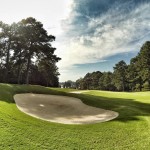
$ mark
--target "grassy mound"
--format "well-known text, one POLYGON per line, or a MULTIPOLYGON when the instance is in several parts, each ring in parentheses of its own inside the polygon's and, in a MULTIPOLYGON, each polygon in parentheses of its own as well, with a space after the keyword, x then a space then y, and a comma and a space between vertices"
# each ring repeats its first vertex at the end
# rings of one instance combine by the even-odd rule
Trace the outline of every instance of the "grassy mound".
POLYGON ((113 92, 91 91, 87 92, 84 94, 74 94, 66 93, 71 90, 59 89, 53 89, 47 88, 40 86, 29 86, 21 85, 23 86, 4 84, 0 84, 0 149, 8 149, 23 150, 34 149, 38 150, 45 149, 59 149, 63 150, 70 149, 85 149, 120 150, 124 149, 137 150, 148 150, 150 146, 150 92, 125 93, 113 92), (18 93, 30 93, 49 94, 64 95, 76 97, 81 99, 85 103, 89 105, 97 107, 111 110, 119 112, 119 117, 114 120, 108 122, 91 125, 66 125, 46 122, 29 116, 19 111, 16 106, 13 99, 13 95, 18 93))

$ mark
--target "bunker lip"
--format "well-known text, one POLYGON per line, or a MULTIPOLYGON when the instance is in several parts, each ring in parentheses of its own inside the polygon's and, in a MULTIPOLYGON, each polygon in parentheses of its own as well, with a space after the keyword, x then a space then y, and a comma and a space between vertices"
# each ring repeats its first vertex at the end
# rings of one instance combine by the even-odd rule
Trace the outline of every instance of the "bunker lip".
POLYGON ((31 116, 44 120, 52 122, 60 123, 65 124, 91 124, 103 122, 111 120, 115 118, 119 115, 117 112, 112 111, 94 107, 86 105, 79 99, 71 97, 63 96, 52 95, 36 94, 27 93, 25 94, 16 94, 14 97, 15 102, 19 110, 31 116))

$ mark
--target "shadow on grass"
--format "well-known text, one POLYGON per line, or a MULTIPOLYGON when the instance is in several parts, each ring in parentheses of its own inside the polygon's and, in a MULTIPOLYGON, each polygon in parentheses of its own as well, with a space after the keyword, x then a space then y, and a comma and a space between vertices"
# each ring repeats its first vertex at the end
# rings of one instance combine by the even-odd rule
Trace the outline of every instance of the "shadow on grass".
POLYGON ((13 97, 16 94, 25 93, 29 93, 44 94, 60 95, 62 95, 66 96, 67 94, 68 93, 58 91, 44 87, 45 86, 33 85, 20 85, 4 84, 0 84, 0 101, 3 101, 9 103, 15 103, 13 97))
POLYGON ((0 101, 3 101, 9 103, 14 103, 14 101, 13 97, 15 94, 24 93, 30 93, 47 94, 58 95, 69 96, 81 99, 84 103, 91 106, 105 109, 115 111, 119 113, 119 117, 115 118, 117 119, 111 120, 113 121, 115 120, 124 122, 131 121, 139 120, 139 117, 142 116, 150 116, 150 104, 146 103, 141 103, 143 102, 136 101, 133 99, 113 98, 104 97, 85 94, 75 94, 62 92, 52 89, 47 88, 42 86, 30 85, 29 86, 25 85, 14 85, 4 84, 0 84, 0 101))
POLYGON ((125 122, 130 121, 134 121, 139 120, 139 117, 142 116, 150 116, 150 104, 146 103, 141 103, 143 102, 136 101, 133 99, 114 98, 103 97, 101 96, 97 96, 85 94, 73 94, 69 95, 80 99, 86 104, 94 107, 101 108, 118 112, 119 114, 119 116, 115 119, 111 121, 116 121, 114 120, 125 122))

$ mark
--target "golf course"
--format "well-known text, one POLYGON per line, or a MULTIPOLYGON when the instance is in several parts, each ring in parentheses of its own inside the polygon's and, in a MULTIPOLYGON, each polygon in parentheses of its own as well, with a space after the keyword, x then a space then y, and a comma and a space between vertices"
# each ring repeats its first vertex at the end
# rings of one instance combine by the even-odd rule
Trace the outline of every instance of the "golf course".
POLYGON ((93 90, 89 90, 82 93, 78 94, 73 93, 73 89, 48 88, 43 86, 29 85, 0 84, 0 149, 5 150, 21 150, 19 149, 25 150, 32 149, 41 150, 47 149, 51 150, 58 149, 65 150, 80 149, 117 150, 148 150, 150 146, 150 92, 113 92, 93 90), (61 96, 66 96, 72 98, 80 99, 84 104, 97 108, 118 112, 119 116, 112 120, 100 123, 86 124, 70 124, 56 123, 39 119, 26 114, 18 109, 14 100, 14 95, 23 93, 34 94, 41 94, 61 96))
POLYGON ((0 150, 150 150, 150 14, 150 0, 49 0, 28 0, 24 1, 14 0, 1 1, 0 20, 0 150))

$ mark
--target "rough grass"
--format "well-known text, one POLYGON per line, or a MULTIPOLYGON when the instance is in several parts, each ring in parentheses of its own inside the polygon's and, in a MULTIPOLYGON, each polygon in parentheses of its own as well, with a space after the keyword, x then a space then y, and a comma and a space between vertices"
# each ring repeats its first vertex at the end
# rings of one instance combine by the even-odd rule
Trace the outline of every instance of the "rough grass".
POLYGON ((0 84, 0 150, 35 150, 52 150, 56 149, 67 150, 79 149, 88 150, 94 149, 101 150, 149 150, 150 148, 150 92, 128 93, 110 92, 94 91, 90 91, 86 93, 82 94, 72 94, 66 93, 71 90, 52 89, 39 86, 26 86, 24 85, 20 86, 14 85, 0 84), (84 103, 97 107, 113 110, 119 112, 119 117, 114 120, 108 122, 88 125, 66 125, 48 122, 37 119, 29 116, 19 111, 16 106, 13 99, 13 95, 17 93, 27 93, 27 92, 62 95, 66 95, 80 98, 84 103))

